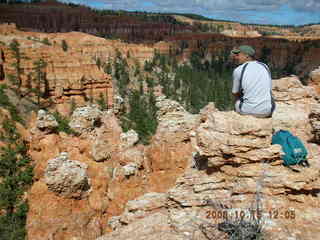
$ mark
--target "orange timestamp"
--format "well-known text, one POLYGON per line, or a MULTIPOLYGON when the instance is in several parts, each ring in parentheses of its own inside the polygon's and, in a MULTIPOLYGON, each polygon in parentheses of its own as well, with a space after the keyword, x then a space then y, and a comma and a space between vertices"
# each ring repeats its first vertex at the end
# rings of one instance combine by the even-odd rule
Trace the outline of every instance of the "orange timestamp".
POLYGON ((295 210, 281 210, 273 209, 267 212, 266 213, 266 214, 261 211, 253 210, 233 210, 227 209, 225 210, 210 210, 206 211, 206 218, 209 219, 226 219, 226 220, 230 219, 235 220, 256 219, 260 219, 263 217, 267 217, 271 219, 295 219, 296 215, 295 210))

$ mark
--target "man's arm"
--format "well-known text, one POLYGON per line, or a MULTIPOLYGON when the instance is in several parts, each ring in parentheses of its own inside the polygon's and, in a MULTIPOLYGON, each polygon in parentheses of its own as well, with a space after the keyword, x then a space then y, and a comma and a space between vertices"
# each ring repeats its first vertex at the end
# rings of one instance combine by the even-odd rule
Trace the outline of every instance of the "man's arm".
POLYGON ((234 100, 237 101, 240 97, 240 93, 238 92, 236 93, 232 93, 234 97, 234 100))
POLYGON ((235 101, 236 101, 240 98, 240 94, 239 90, 240 86, 239 78, 240 80, 239 72, 236 70, 234 70, 233 73, 233 80, 232 93, 234 97, 235 101))

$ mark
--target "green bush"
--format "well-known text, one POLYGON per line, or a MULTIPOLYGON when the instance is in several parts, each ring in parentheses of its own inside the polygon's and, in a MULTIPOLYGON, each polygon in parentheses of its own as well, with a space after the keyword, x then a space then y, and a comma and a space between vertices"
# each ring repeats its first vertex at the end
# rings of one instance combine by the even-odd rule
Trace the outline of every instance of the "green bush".
POLYGON ((0 138, 6 145, 0 149, 0 176, 1 180, 0 185, 0 239, 13 240, 23 240, 26 236, 26 229, 25 229, 28 206, 26 201, 23 197, 24 193, 31 185, 33 181, 33 168, 31 164, 31 159, 28 153, 28 148, 25 142, 21 138, 16 129, 15 123, 12 119, 8 118, 3 122, 3 130, 1 133, 0 138))
POLYGON ((96 102, 99 106, 102 111, 106 110, 108 109, 107 102, 106 103, 107 99, 104 97, 103 93, 100 93, 99 97, 96 101, 96 102))
POLYGON ((202 108, 210 102, 215 102, 217 108, 221 110, 231 110, 233 106, 231 90, 232 86, 232 68, 228 64, 228 53, 224 52, 209 61, 207 60, 203 62, 203 57, 201 53, 193 52, 190 59, 190 64, 183 64, 178 66, 175 61, 159 54, 156 54, 152 62, 158 66, 162 71, 158 73, 154 73, 155 77, 154 83, 151 85, 148 78, 146 80, 149 87, 154 86, 158 83, 163 87, 163 92, 167 97, 179 101, 190 113, 198 113, 201 108, 202 108), (173 74, 174 78, 168 77, 173 74))
POLYGON ((229 220, 221 223, 217 226, 219 230, 227 233, 229 237, 229 240, 265 240, 264 235, 262 229, 262 225, 259 220, 254 220, 248 221, 244 220, 232 221, 229 220))
POLYGON ((62 43, 62 47, 63 51, 66 51, 64 52, 68 51, 68 44, 67 43, 63 38, 62 43))
POLYGON ((9 111, 10 114, 13 121, 16 121, 21 123, 24 124, 24 122, 22 118, 21 118, 17 109, 9 100, 8 96, 5 93, 5 89, 7 89, 7 86, 3 84, 1 85, 0 86, 0 107, 2 107, 9 111))
POLYGON ((58 112, 57 111, 53 113, 53 115, 58 123, 58 126, 57 131, 60 132, 65 132, 67 134, 71 134, 75 135, 76 133, 75 131, 70 128, 69 124, 69 120, 68 118, 63 116, 58 112))
POLYGON ((141 95, 139 90, 133 90, 129 97, 129 101, 130 109, 128 113, 121 117, 121 121, 122 127, 124 131, 128 131, 130 129, 134 129, 138 133, 140 138, 140 142, 144 144, 149 144, 151 138, 154 134, 156 130, 158 123, 156 117, 157 108, 155 105, 155 98, 152 92, 147 95, 141 95))
POLYGON ((44 38, 42 41, 42 43, 50 46, 51 45, 53 44, 50 43, 48 38, 44 38))

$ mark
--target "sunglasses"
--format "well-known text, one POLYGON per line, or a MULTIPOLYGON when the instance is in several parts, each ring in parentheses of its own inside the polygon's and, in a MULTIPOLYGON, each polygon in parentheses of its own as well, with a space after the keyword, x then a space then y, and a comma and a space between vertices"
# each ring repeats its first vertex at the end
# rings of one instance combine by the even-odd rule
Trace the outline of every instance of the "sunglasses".
POLYGON ((241 52, 239 51, 235 50, 230 52, 234 55, 237 55, 241 52))

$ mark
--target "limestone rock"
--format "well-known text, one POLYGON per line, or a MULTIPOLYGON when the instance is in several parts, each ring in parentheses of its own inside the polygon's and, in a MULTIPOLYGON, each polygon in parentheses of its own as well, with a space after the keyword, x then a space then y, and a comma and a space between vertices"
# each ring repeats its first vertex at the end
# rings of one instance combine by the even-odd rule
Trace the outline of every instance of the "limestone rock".
MULTIPOLYGON (((92 157, 96 162, 106 161, 110 160, 119 150, 120 140, 120 135, 122 134, 122 130, 119 124, 119 120, 116 117, 112 111, 103 112, 103 114, 97 109, 97 118, 95 121, 102 125, 98 128, 97 127, 93 133, 89 136, 92 140, 91 151, 92 157)), ((93 120, 89 121, 91 126, 93 120)))
POLYGON ((138 142, 139 138, 137 133, 132 129, 127 132, 123 133, 120 135, 121 145, 121 149, 126 149, 131 147, 138 142))
POLYGON ((146 240, 144 239, 153 240, 185 240, 184 236, 173 231, 168 223, 168 217, 164 214, 159 212, 151 215, 140 220, 138 220, 127 226, 119 229, 111 233, 104 235, 96 240, 115 240, 113 239, 122 240, 134 239, 137 240, 146 240))
POLYGON ((36 126, 39 130, 44 131, 49 133, 54 131, 58 126, 58 123, 53 115, 48 113, 44 110, 39 110, 38 112, 36 126))
POLYGON ((320 65, 319 67, 310 72, 309 77, 312 83, 316 84, 319 88, 320 80, 320 65))
POLYGON ((124 99, 120 96, 116 95, 115 97, 114 95, 113 102, 113 111, 115 114, 119 114, 123 111, 124 103, 124 99))
POLYGON ((110 145, 108 141, 102 141, 100 140, 102 139, 99 138, 95 139, 92 145, 92 156, 95 161, 98 162, 106 161, 111 159, 111 149, 110 145))
POLYGON ((145 156, 142 147, 139 148, 137 147, 133 148, 130 148, 119 153, 119 161, 121 165, 125 165, 129 163, 135 163, 138 168, 140 168, 144 162, 145 160, 145 156))
MULTIPOLYGON (((215 169, 203 171, 189 169, 176 181, 176 186, 169 190, 167 206, 168 206, 170 223, 178 232, 198 232, 199 226, 209 220, 211 224, 223 222, 225 218, 217 216, 218 212, 228 214, 230 220, 236 220, 236 216, 235 212, 246 211, 246 220, 254 219, 250 215, 250 208, 261 206, 262 218, 262 224, 267 234, 271 235, 275 239, 286 239, 296 234, 304 239, 311 239, 316 235, 316 231, 311 228, 305 229, 303 231, 295 231, 297 224, 304 226, 309 220, 318 218, 320 214, 310 215, 309 211, 318 205, 320 199, 316 195, 310 196, 308 191, 313 191, 317 192, 319 188, 315 183, 319 182, 319 167, 315 164, 313 168, 300 168, 298 173, 282 166, 273 166, 268 163, 249 163, 251 164, 230 165, 226 164, 219 169, 215 169), (270 216, 270 208, 282 214, 290 213, 309 216, 294 220, 285 217, 277 219, 270 216), (279 229, 288 224, 292 226, 291 232, 284 233, 279 229), (214 212, 214 216, 208 218, 208 212, 214 212), (307 213, 304 215, 305 208, 307 213), (198 229, 194 229, 196 225, 198 229)), ((214 236, 221 236, 218 230, 214 236)), ((212 231, 216 230, 212 227, 212 231)))
POLYGON ((164 96, 159 96, 156 100, 156 105, 159 109, 157 112, 158 126, 155 138, 159 139, 172 138, 175 142, 179 142, 186 141, 190 139, 189 133, 196 125, 199 121, 198 115, 194 115, 187 112, 178 102, 168 99, 164 96))
POLYGON ((114 216, 112 217, 108 220, 108 224, 111 228, 112 230, 116 230, 116 229, 121 227, 122 225, 120 221, 121 216, 114 216))
POLYGON ((275 131, 282 129, 291 131, 296 135, 305 141, 308 141, 312 138, 311 133, 312 128, 310 124, 309 116, 313 105, 318 103, 315 98, 316 94, 313 88, 305 86, 304 87, 296 76, 292 76, 273 81, 273 92, 276 102, 276 108, 272 118, 272 126, 275 131))
POLYGON ((312 132, 314 136, 314 139, 312 139, 318 143, 320 143, 320 105, 318 104, 315 105, 313 105, 313 107, 309 116, 311 127, 312 125, 312 132))
POLYGON ((240 115, 234 112, 213 112, 211 108, 206 111, 203 111, 201 117, 204 123, 201 123, 196 131, 196 145, 195 147, 201 155, 206 157, 210 166, 220 166, 231 162, 238 163, 245 163, 259 161, 262 159, 267 159, 271 161, 277 158, 279 154, 276 149, 270 148, 272 128, 271 119, 258 119, 251 116, 246 116, 240 115))
POLYGON ((163 191, 173 185, 177 177, 181 174, 187 166, 192 152, 195 151, 191 143, 192 139, 190 132, 196 128, 200 120, 198 115, 188 113, 179 103, 165 98, 165 96, 159 96, 156 103, 159 109, 157 113, 158 123, 157 131, 153 137, 151 145, 144 151, 146 160, 144 166, 148 171, 152 173, 150 180, 150 184, 158 186, 155 191, 163 191))
POLYGON ((87 170, 87 165, 83 163, 77 161, 69 160, 67 152, 63 152, 57 157, 49 161, 47 167, 45 171, 45 181, 47 185, 49 190, 59 195, 69 198, 83 198, 86 194, 90 187, 88 178, 86 170, 87 170))
POLYGON ((75 110, 72 115, 71 118, 69 125, 73 130, 80 134, 92 131, 95 128, 100 126, 101 125, 101 121, 102 113, 99 109, 97 105, 92 105, 90 106, 82 107, 75 109, 75 110))
POLYGON ((131 200, 127 203, 123 214, 114 218, 110 219, 109 224, 113 229, 115 229, 128 224, 134 222, 139 219, 143 218, 149 215, 155 211, 158 211, 166 206, 167 194, 165 193, 161 193, 151 192, 143 195, 138 198, 131 200))
POLYGON ((127 177, 131 175, 135 175, 139 168, 140 167, 136 164, 138 163, 130 163, 128 164, 123 167, 124 173, 125 176, 127 177))
POLYGON ((300 100, 304 102, 311 98, 315 96, 315 93, 312 88, 306 87, 303 86, 301 82, 297 76, 289 76, 291 77, 286 77, 272 81, 273 89, 273 93, 274 97, 277 102, 290 102, 294 101, 296 102, 300 100))

